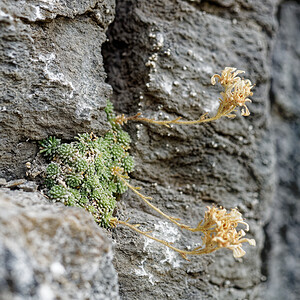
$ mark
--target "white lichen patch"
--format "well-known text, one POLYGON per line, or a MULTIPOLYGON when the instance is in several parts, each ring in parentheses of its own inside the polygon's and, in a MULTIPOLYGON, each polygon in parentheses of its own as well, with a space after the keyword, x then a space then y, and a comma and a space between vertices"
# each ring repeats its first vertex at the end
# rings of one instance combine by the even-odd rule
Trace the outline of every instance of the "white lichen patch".
POLYGON ((58 3, 60 1, 54 0, 40 0, 38 1, 43 2, 47 4, 52 6, 58 3))
POLYGON ((134 270, 135 274, 135 275, 139 276, 148 277, 149 281, 153 286, 155 283, 154 275, 148 271, 146 271, 145 266, 146 259, 143 259, 138 267, 139 268, 134 270))
POLYGON ((35 10, 35 20, 43 20, 44 17, 43 16, 41 13, 40 7, 38 6, 33 6, 33 7, 35 10))
POLYGON ((40 21, 44 20, 48 17, 54 18, 56 14, 52 11, 57 7, 61 7, 60 1, 58 0, 39 0, 37 5, 31 5, 27 3, 29 1, 24 1, 24 7, 26 7, 26 10, 31 12, 31 15, 30 20, 34 22, 36 21, 40 21))
MULTIPOLYGON (((145 237, 144 250, 145 251, 151 252, 153 253, 159 251, 162 255, 163 253, 164 257, 160 262, 161 264, 168 263, 174 268, 176 268, 180 266, 181 259, 179 255, 177 253, 166 247, 161 248, 161 246, 158 247, 160 248, 154 247, 153 243, 157 243, 156 242, 145 237)), ((178 229, 178 228, 167 222, 159 221, 158 223, 154 225, 155 229, 152 235, 157 238, 164 240, 170 243, 174 243, 180 239, 180 233, 178 229)))
POLYGON ((67 87, 71 90, 69 94, 67 95, 71 100, 73 97, 73 93, 74 95, 75 88, 72 82, 66 79, 64 74, 59 72, 55 73, 52 71, 50 69, 53 62, 56 58, 56 56, 53 52, 49 54, 45 54, 45 55, 40 54, 39 56, 39 60, 45 63, 44 70, 43 68, 45 78, 49 80, 51 82, 55 82, 60 84, 63 86, 67 87))
POLYGON ((163 259, 159 262, 162 264, 166 263, 166 262, 170 264, 173 268, 177 268, 180 267, 180 259, 178 258, 178 254, 174 251, 168 248, 166 248, 164 253, 165 255, 165 259, 163 259))
POLYGON ((39 299, 48 300, 52 300, 56 299, 56 296, 54 292, 51 287, 47 284, 41 284, 38 288, 37 292, 38 298, 39 299))
MULTIPOLYGON (((168 248, 162 246, 158 244, 154 241, 144 236, 144 251, 151 253, 156 256, 163 257, 160 261, 156 260, 154 264, 151 261, 151 265, 147 265, 147 258, 143 258, 137 268, 134 269, 134 274, 138 276, 147 277, 149 282, 153 285, 158 281, 152 273, 151 270, 159 270, 161 267, 161 265, 165 265, 166 263, 172 268, 176 268, 180 267, 181 259, 179 255, 175 252, 168 248)), ((171 224, 167 222, 160 221, 154 225, 154 231, 150 234, 157 238, 165 240, 171 243, 174 243, 180 239, 180 233, 178 229, 171 224)))
POLYGON ((160 87, 162 91, 168 95, 171 95, 173 87, 173 82, 170 80, 169 80, 167 76, 163 76, 162 79, 161 81, 160 79, 160 87))
POLYGON ((64 275, 66 272, 65 268, 64 267, 60 262, 56 261, 57 262, 53 262, 50 267, 50 270, 54 278, 57 279, 64 275))
POLYGON ((155 223, 155 229, 158 233, 159 231, 159 236, 164 239, 168 239, 168 241, 172 243, 176 242, 180 238, 180 234, 178 228, 168 222, 159 221, 156 225, 155 223))
POLYGON ((213 68, 209 65, 205 65, 203 66, 202 66, 200 71, 203 72, 204 72, 210 75, 213 74, 213 68))
POLYGON ((205 101, 205 105, 202 106, 202 110, 203 108, 204 112, 206 112, 210 114, 212 114, 217 111, 218 107, 219 107, 219 103, 216 101, 205 101))
POLYGON ((1 10, 0 11, 0 20, 4 20, 2 21, 7 20, 12 21, 13 19, 14 18, 10 15, 1 10))

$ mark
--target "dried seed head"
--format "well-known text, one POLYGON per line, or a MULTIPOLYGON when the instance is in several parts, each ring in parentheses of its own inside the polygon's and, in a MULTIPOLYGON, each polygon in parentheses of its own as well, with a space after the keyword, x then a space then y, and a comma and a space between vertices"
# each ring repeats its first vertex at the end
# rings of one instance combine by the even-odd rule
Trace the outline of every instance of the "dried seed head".
POLYGON ((233 256, 237 258, 243 256, 246 252, 242 248, 242 243, 247 242, 251 245, 255 246, 255 240, 251 239, 243 238, 245 234, 244 230, 236 231, 237 224, 242 224, 246 226, 246 231, 250 230, 249 229, 249 225, 243 220, 242 215, 237 209, 233 209, 228 213, 225 208, 220 207, 219 209, 215 207, 209 207, 205 214, 204 221, 201 225, 201 230, 204 234, 202 240, 205 247, 209 249, 220 248, 227 248, 233 251, 233 256))
POLYGON ((216 83, 216 78, 218 79, 222 86, 227 87, 232 85, 241 79, 240 77, 236 77, 237 75, 241 73, 245 73, 245 72, 241 70, 237 70, 236 68, 228 67, 224 67, 226 68, 222 71, 221 75, 216 74, 211 77, 211 81, 212 85, 215 85, 216 83))
POLYGON ((249 116, 250 114, 248 107, 246 106, 246 102, 252 102, 248 97, 253 95, 252 90, 253 86, 250 80, 246 79, 246 80, 237 77, 237 75, 245 72, 240 70, 236 70, 236 68, 227 67, 222 71, 221 75, 216 74, 211 77, 211 83, 214 85, 216 82, 216 77, 224 88, 224 91, 220 93, 222 97, 220 100, 220 105, 218 111, 219 116, 235 117, 235 108, 239 106, 243 106, 241 113, 242 116, 249 116))

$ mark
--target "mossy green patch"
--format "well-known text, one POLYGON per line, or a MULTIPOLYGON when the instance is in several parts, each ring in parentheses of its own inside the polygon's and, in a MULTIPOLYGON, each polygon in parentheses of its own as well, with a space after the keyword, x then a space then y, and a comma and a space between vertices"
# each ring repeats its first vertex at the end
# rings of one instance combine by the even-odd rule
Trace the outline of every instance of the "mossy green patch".
POLYGON ((102 137, 98 137, 93 134, 84 133, 77 135, 71 143, 64 143, 54 137, 50 137, 40 142, 41 148, 41 152, 49 161, 46 171, 45 182, 48 196, 55 201, 60 201, 69 206, 74 206, 83 207, 93 215, 95 220, 100 226, 110 228, 110 220, 116 205, 116 197, 127 190, 127 186, 122 183, 118 177, 112 174, 112 167, 119 167, 123 169, 125 174, 132 172, 134 165, 133 157, 129 155, 128 151, 130 147, 130 136, 118 125, 114 121, 115 115, 113 110, 113 106, 109 100, 106 109, 107 118, 113 128, 102 137))

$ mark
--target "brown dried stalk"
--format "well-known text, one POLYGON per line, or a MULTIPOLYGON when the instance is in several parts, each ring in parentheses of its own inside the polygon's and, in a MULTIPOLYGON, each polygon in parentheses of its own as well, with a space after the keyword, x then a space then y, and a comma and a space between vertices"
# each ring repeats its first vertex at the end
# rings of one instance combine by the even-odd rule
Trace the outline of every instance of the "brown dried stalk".
POLYGON ((153 198, 141 194, 138 190, 139 188, 133 186, 126 181, 129 176, 121 174, 123 169, 115 166, 111 172, 116 176, 128 187, 141 198, 144 202, 161 215, 181 228, 194 232, 201 232, 205 235, 201 238, 203 246, 197 247, 190 251, 182 250, 175 247, 166 241, 154 237, 149 234, 138 229, 139 224, 131 224, 127 222, 118 220, 115 218, 111 220, 114 226, 121 224, 126 226, 145 236, 162 244, 179 253, 184 259, 188 255, 198 255, 211 253, 221 248, 227 248, 232 250, 234 258, 241 257, 246 253, 242 248, 242 243, 247 242, 251 245, 255 246, 255 240, 244 238, 245 232, 241 229, 238 233, 235 228, 240 224, 244 224, 247 232, 249 229, 249 225, 242 219, 242 215, 235 208, 228 212, 224 208, 208 207, 205 213, 204 220, 200 221, 197 227, 193 228, 178 222, 177 221, 181 219, 169 216, 153 205, 150 201, 153 198))
POLYGON ((252 102, 248 97, 254 95, 250 90, 254 87, 249 79, 244 80, 236 76, 239 74, 245 72, 240 70, 236 70, 236 68, 227 67, 222 71, 221 75, 216 74, 211 77, 211 81, 212 85, 216 85, 216 79, 218 79, 220 83, 223 87, 224 91, 220 93, 223 98, 219 98, 219 107, 217 112, 214 117, 207 117, 207 113, 203 114, 198 120, 185 121, 180 117, 173 120, 169 120, 161 121, 149 118, 141 117, 141 112, 133 116, 127 117, 124 114, 116 117, 115 122, 121 125, 125 124, 129 121, 138 121, 145 122, 158 125, 163 125, 169 127, 170 124, 187 125, 197 124, 211 122, 219 119, 222 117, 235 118, 236 107, 242 107, 241 116, 249 116, 250 114, 248 107, 246 106, 246 102, 252 102))

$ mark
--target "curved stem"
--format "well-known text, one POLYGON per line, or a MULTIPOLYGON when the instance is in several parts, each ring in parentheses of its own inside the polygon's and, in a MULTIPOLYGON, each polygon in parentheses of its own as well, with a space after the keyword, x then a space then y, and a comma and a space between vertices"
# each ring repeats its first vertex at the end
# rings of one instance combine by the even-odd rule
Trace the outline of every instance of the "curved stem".
POLYGON ((209 122, 214 121, 218 119, 224 115, 222 114, 218 114, 215 116, 210 118, 206 118, 207 113, 203 114, 198 120, 185 121, 181 121, 182 117, 179 117, 175 119, 171 120, 161 121, 153 119, 142 117, 141 118, 141 113, 137 113, 136 115, 128 117, 124 117, 126 116, 124 114, 119 116, 115 119, 115 122, 121 125, 122 125, 128 121, 140 121, 158 125, 163 125, 169 127, 170 124, 187 125, 197 124, 209 122))
POLYGON ((214 121, 220 118, 219 116, 214 116, 216 117, 206 118, 201 119, 203 118, 201 118, 197 120, 185 121, 179 121, 175 123, 177 124, 186 125, 197 124, 209 122, 214 121))
POLYGON ((123 183, 139 196, 145 203, 161 215, 169 220, 173 223, 182 228, 187 228, 189 227, 185 225, 178 222, 176 221, 181 220, 178 218, 170 217, 155 206, 150 202, 147 200, 151 200, 153 198, 144 195, 137 191, 137 188, 136 188, 128 183, 118 172, 117 175, 123 183))
POLYGON ((143 121, 149 123, 160 125, 163 125, 169 127, 170 124, 177 124, 181 123, 178 121, 182 118, 180 117, 179 117, 173 120, 164 121, 160 121, 152 119, 141 117, 137 117, 133 119, 133 117, 131 120, 139 121, 143 121))
POLYGON ((155 206, 149 201, 147 201, 152 199, 152 198, 144 195, 139 192, 136 187, 133 186, 126 181, 121 174, 117 173, 116 174, 124 184, 128 187, 135 193, 149 206, 161 215, 167 219, 181 228, 187 230, 194 232, 198 232, 200 231, 205 232, 205 231, 207 228, 207 226, 200 225, 202 224, 202 221, 199 223, 197 227, 193 228, 187 225, 178 222, 176 221, 180 220, 179 218, 171 217, 166 214, 160 210, 160 209, 155 206))
POLYGON ((207 114, 205 114, 199 119, 197 120, 185 121, 180 120, 183 118, 179 117, 173 120, 163 121, 159 121, 152 119, 136 116, 127 118, 127 120, 143 121, 146 122, 159 125, 163 125, 169 127, 170 124, 187 125, 197 124, 209 122, 214 121, 220 118, 220 116, 210 117, 212 118, 207 118, 203 117, 207 114))
POLYGON ((207 254, 213 252, 218 249, 219 249, 219 247, 211 248, 205 248, 199 249, 200 247, 195 248, 195 249, 190 251, 184 250, 182 250, 173 246, 169 243, 165 241, 154 237, 143 231, 138 229, 137 226, 139 225, 133 225, 128 223, 124 221, 117 220, 116 223, 124 225, 137 232, 155 241, 160 243, 177 252, 185 259, 187 260, 186 255, 198 255, 207 254))

